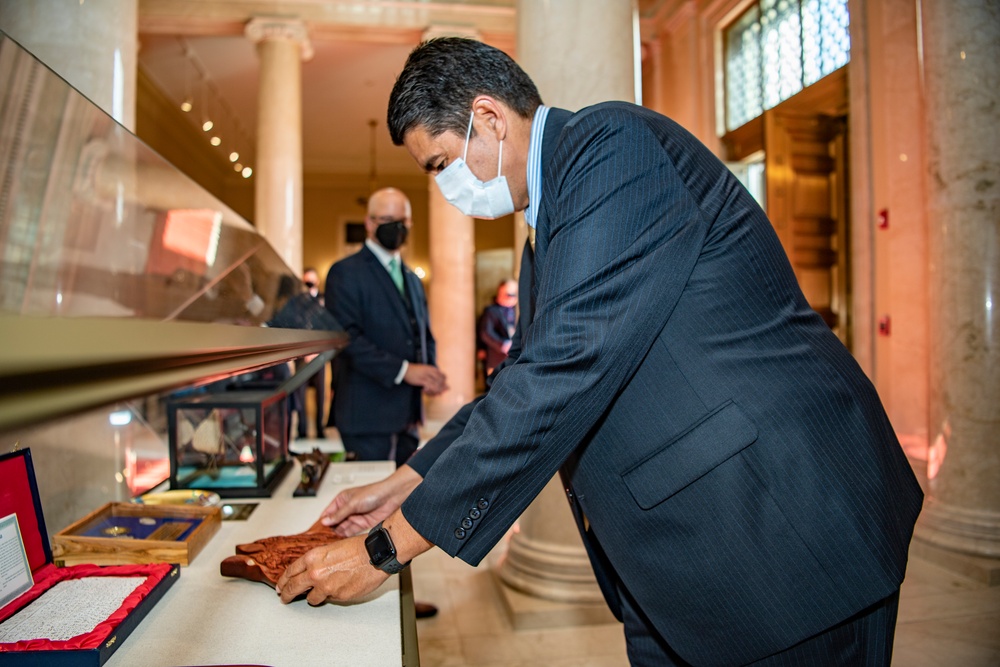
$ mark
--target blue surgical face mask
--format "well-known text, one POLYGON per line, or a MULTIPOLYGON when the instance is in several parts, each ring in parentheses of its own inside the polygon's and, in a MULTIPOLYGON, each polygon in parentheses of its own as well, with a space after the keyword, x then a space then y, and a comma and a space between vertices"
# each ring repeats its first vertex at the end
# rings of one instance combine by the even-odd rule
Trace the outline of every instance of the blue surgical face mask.
POLYGON ((494 219, 513 213, 515 209, 507 182, 505 177, 501 175, 502 153, 503 140, 500 141, 498 161, 498 176, 487 182, 480 181, 470 170, 465 160, 467 153, 474 115, 474 111, 470 118, 463 157, 455 160, 436 176, 435 179, 445 199, 466 215, 477 218, 494 219))

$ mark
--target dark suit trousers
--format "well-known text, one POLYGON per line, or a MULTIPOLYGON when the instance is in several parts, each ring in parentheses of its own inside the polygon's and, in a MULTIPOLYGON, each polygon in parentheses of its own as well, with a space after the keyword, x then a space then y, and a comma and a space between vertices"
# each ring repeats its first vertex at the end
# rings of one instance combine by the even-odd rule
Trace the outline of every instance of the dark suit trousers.
POLYGON ((397 467, 403 465, 416 450, 419 443, 418 435, 410 430, 401 433, 387 434, 373 434, 349 435, 341 433, 341 437, 346 451, 355 453, 358 460, 394 460, 397 467))
MULTIPOLYGON (((899 591, 835 626, 794 646, 750 664, 748 667, 791 667, 795 666, 824 667, 886 667, 890 665, 899 598, 899 591)), ((618 590, 621 602, 629 661, 633 667, 692 667, 677 655, 656 632, 630 595, 619 586, 618 590)))

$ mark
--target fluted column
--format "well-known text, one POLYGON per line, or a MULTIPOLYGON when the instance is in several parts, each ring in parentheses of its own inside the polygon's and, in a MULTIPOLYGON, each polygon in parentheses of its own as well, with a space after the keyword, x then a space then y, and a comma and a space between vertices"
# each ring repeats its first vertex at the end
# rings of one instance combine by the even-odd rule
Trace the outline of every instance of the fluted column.
MULTIPOLYGON (((632 3, 597 0, 549 0, 543 3, 521 0, 518 4, 518 28, 517 51, 519 63, 532 78, 546 104, 572 110, 601 101, 612 100, 635 101, 633 24, 632 3)), ((512 534, 506 555, 497 567, 502 582, 524 593, 552 600, 582 603, 597 602, 602 599, 559 479, 554 478, 518 520, 518 530, 512 534)), ((597 615, 596 620, 611 620, 597 615)))
POLYGON ((85 3, 75 0, 0 0, 0 28, 94 103, 131 131, 135 129, 135 111, 138 38, 137 31, 137 0, 89 0, 85 3))
POLYGON ((473 220, 448 203, 432 177, 428 181, 429 200, 430 280, 428 297, 430 322, 436 341, 438 367, 447 375, 449 390, 441 395, 430 399, 428 403, 428 419, 444 422, 475 396, 475 376, 474 225, 473 220))
POLYGON ((303 190, 302 159, 301 61, 311 58, 312 50, 304 24, 300 21, 275 18, 254 18, 246 24, 245 35, 256 43, 260 64, 258 104, 255 199, 254 224, 296 275, 301 274, 303 234, 302 210, 303 190))
POLYGON ((948 550, 979 556, 1000 557, 1000 312, 1000 161, 996 155, 1000 144, 1000 6, 992 0, 922 0, 922 26, 928 155, 928 201, 930 272, 930 445, 928 469, 929 489, 916 537, 948 550))

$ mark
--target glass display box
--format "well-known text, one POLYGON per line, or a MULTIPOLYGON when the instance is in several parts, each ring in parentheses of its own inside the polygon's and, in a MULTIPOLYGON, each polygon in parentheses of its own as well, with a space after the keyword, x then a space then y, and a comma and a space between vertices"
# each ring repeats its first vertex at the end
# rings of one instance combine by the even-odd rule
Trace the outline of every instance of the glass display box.
POLYGON ((269 497, 273 489, 281 480, 291 464, 288 446, 289 411, 287 394, 280 387, 273 390, 240 390, 216 392, 169 401, 168 408, 170 489, 200 489, 213 491, 224 497, 269 497))

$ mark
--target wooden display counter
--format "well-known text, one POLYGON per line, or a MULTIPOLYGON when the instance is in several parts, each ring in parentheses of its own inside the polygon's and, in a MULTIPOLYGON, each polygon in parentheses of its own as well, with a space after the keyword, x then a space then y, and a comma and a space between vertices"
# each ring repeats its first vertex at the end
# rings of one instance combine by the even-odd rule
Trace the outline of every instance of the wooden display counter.
POLYGON ((312 525, 338 490, 383 479, 394 471, 392 462, 331 463, 316 497, 296 497, 292 495, 299 480, 298 469, 286 477, 269 498, 228 499, 225 504, 259 503, 247 520, 226 520, 192 564, 183 568, 182 576, 112 657, 106 667, 201 665, 266 665, 272 667, 297 667, 301 665, 415 667, 419 665, 409 568, 388 581, 358 604, 310 606, 303 600, 282 606, 274 590, 263 584, 220 576, 220 561, 234 554, 236 545, 269 536, 302 532, 312 525))

